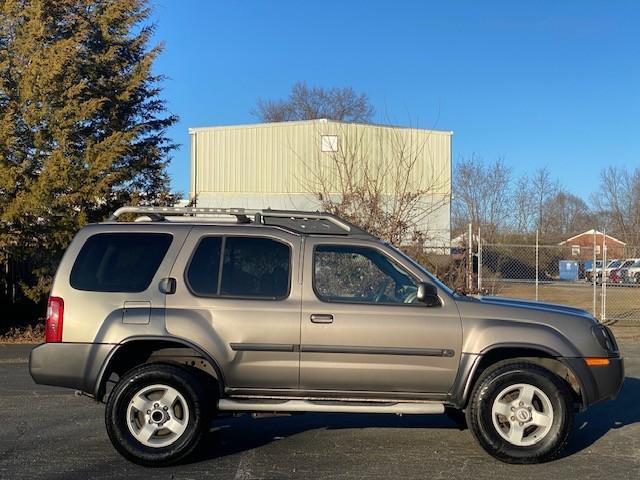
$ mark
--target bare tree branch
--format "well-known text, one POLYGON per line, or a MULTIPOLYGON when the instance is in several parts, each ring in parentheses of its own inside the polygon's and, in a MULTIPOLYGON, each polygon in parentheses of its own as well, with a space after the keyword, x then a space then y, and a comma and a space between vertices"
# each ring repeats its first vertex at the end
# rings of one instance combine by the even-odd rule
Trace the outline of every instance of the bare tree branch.
POLYGON ((264 123, 300 120, 308 120, 324 118, 339 121, 366 123, 370 123, 375 111, 366 94, 358 94, 351 87, 337 88, 310 87, 304 82, 297 82, 293 86, 288 98, 284 100, 269 100, 259 99, 255 108, 251 113, 264 123))
POLYGON ((454 191, 453 212, 455 228, 461 228, 469 222, 477 226, 481 226, 483 231, 483 237, 489 241, 495 238, 496 233, 507 225, 511 212, 511 169, 507 167, 501 158, 489 164, 475 155, 468 159, 462 159, 458 164, 455 171, 453 183, 454 191))
MULTIPOLYGON (((337 151, 324 153, 316 163, 304 158, 299 159, 306 164, 308 176, 305 180, 307 191, 318 198, 323 210, 336 214, 363 228, 382 239, 396 245, 405 245, 413 242, 421 244, 432 238, 429 223, 430 216, 448 203, 448 176, 435 171, 428 179, 423 177, 419 163, 425 156, 428 142, 420 132, 409 129, 376 128, 372 136, 365 137, 365 131, 353 125, 339 125, 337 151)), ((322 138, 320 130, 317 137, 322 138)))
POLYGON ((609 219, 611 232, 627 242, 636 245, 640 245, 640 167, 632 171, 625 168, 610 167, 602 171, 600 192, 592 197, 592 201, 602 216, 609 219))

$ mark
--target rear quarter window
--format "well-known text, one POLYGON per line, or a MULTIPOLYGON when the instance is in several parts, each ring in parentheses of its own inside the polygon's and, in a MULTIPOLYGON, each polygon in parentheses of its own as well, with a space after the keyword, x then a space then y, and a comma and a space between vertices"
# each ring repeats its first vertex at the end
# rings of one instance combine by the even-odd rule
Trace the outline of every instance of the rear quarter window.
POLYGON ((70 283, 72 287, 78 290, 104 292, 142 292, 148 288, 172 241, 172 235, 160 233, 104 233, 94 235, 88 238, 82 247, 73 265, 70 277, 70 283))

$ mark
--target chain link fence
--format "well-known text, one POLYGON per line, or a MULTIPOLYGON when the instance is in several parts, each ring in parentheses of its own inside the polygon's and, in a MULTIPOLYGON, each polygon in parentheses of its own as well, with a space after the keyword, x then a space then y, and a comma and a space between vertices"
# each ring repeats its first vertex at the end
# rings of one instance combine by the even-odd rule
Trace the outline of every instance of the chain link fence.
POLYGON ((501 244, 485 244, 480 240, 476 249, 478 257, 477 290, 483 294, 526 299, 572 306, 589 311, 602 322, 609 323, 640 322, 640 247, 628 246, 607 249, 607 244, 579 245, 501 244), (608 249, 616 258, 607 258, 608 249))

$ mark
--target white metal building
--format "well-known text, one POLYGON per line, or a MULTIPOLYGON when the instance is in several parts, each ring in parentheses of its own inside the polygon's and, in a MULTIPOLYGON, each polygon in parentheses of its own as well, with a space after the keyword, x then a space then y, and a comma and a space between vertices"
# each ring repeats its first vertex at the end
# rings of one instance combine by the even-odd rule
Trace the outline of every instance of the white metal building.
POLYGON ((450 239, 451 161, 451 142, 452 132, 340 122, 320 120, 198 128, 190 128, 191 148, 190 200, 200 207, 230 207, 317 210, 322 192, 338 195, 344 191, 344 173, 338 165, 341 161, 355 163, 360 174, 376 177, 384 194, 391 195, 398 191, 398 182, 411 183, 411 190, 427 192, 421 203, 429 214, 424 220, 424 227, 436 243, 448 243, 450 239), (396 167, 404 162, 411 164, 411 177, 403 180, 396 167))

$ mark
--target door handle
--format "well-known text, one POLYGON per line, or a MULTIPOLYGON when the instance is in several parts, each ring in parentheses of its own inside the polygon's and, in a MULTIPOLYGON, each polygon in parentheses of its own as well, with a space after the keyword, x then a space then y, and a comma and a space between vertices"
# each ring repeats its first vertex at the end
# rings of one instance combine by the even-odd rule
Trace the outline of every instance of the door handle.
POLYGON ((175 294, 176 290, 176 279, 172 277, 166 277, 161 280, 159 285, 159 289, 161 293, 166 294, 175 294))
POLYGON ((323 324, 333 323, 333 315, 331 314, 310 314, 310 319, 312 323, 325 323, 323 324))

